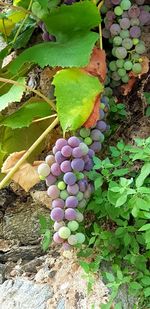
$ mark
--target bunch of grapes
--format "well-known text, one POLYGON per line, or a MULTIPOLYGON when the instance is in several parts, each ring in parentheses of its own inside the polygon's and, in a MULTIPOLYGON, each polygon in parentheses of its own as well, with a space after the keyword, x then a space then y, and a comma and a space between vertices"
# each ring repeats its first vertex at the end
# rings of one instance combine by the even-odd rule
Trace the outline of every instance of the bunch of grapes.
POLYGON ((82 142, 76 136, 72 136, 67 140, 63 138, 58 139, 52 150, 53 154, 46 157, 45 162, 38 167, 38 173, 41 179, 45 179, 48 187, 47 194, 52 200, 52 205, 51 218, 54 222, 54 228, 55 232, 53 238, 55 243, 62 244, 66 250, 71 245, 82 244, 85 240, 84 234, 78 231, 80 222, 82 222, 84 218, 82 212, 90 197, 92 190, 92 185, 87 179, 86 172, 92 169, 93 163, 92 158, 94 154, 94 151, 90 150, 86 144, 82 142))
POLYGON ((43 22, 39 22, 39 26, 41 29, 43 33, 42 32, 42 37, 43 41, 55 41, 55 37, 53 35, 49 34, 47 30, 46 29, 45 24, 43 22))
POLYGON ((93 153, 99 153, 102 147, 102 143, 104 142, 104 131, 105 133, 108 129, 108 125, 106 123, 106 115, 109 109, 109 98, 107 94, 107 92, 110 92, 111 90, 111 94, 112 96, 112 92, 111 88, 107 87, 105 89, 105 96, 104 94, 100 101, 99 120, 97 121, 95 125, 90 128, 81 127, 81 129, 77 132, 79 139, 87 145, 93 153))
POLYGON ((141 62, 142 62, 141 56, 146 50, 144 42, 141 39, 141 31, 143 26, 150 23, 150 14, 148 6, 143 6, 145 0, 136 0, 134 5, 130 0, 105 0, 104 4, 102 8, 102 13, 105 13, 104 24, 105 26, 103 30, 103 37, 109 39, 109 41, 113 46, 112 53, 114 60, 110 61, 109 66, 109 76, 111 80, 110 86, 113 87, 119 86, 121 82, 127 83, 129 79, 129 72, 132 71, 136 74, 140 74, 142 70, 141 62))

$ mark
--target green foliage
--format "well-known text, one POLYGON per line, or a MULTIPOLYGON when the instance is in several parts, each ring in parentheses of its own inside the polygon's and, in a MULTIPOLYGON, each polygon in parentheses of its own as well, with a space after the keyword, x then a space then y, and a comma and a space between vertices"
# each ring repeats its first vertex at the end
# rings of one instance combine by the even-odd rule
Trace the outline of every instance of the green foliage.
POLYGON ((146 100, 147 106, 146 112, 146 116, 150 116, 150 92, 145 92, 144 95, 146 100))
POLYGON ((51 109, 48 103, 40 101, 37 100, 37 102, 32 99, 27 102, 18 110, 12 114, 8 116, 4 117, 4 118, 0 123, 0 125, 3 125, 12 129, 17 129, 30 126, 33 120, 33 119, 45 117, 50 115, 51 113, 51 109))
MULTIPOLYGON (((150 274, 149 268, 150 240, 150 172, 149 160, 150 156, 150 138, 146 139, 135 139, 135 145, 125 145, 123 141, 119 141, 116 146, 111 146, 108 154, 108 158, 102 160, 96 157, 94 159, 94 165, 93 170, 87 174, 94 181, 96 190, 92 198, 87 207, 87 211, 92 211, 95 215, 95 223, 90 225, 92 226, 86 230, 88 245, 86 250, 91 249, 95 252, 95 257, 101 255, 99 262, 99 267, 104 260, 107 269, 103 274, 105 282, 107 282, 111 292, 110 298, 108 303, 101 308, 110 308, 116 297, 120 286, 125 285, 128 287, 128 293, 136 296, 139 302, 139 308, 146 308, 141 304, 148 304, 150 299, 150 282, 149 278, 150 274)), ((89 272, 93 272, 89 265, 86 269, 89 267, 89 272)), ((83 256, 81 251, 78 256, 83 256)), ((84 269, 86 267, 81 264, 84 269)))
POLYGON ((53 83, 55 86, 55 91, 57 110, 60 123, 64 131, 71 130, 75 130, 80 127, 87 119, 92 112, 96 97, 101 91, 102 93, 103 88, 102 84, 99 82, 98 78, 91 76, 84 72, 78 69, 65 69, 57 73, 54 78, 53 83))
POLYGON ((49 247, 52 241, 52 231, 51 233, 52 224, 50 219, 48 219, 42 215, 39 217, 39 221, 40 227, 39 231, 42 236, 42 243, 41 241, 43 251, 46 251, 49 247))
POLYGON ((10 103, 15 102, 20 102, 21 99, 25 90, 25 89, 24 85, 25 87, 26 79, 23 77, 22 77, 17 80, 18 83, 22 84, 22 86, 14 85, 13 85, 7 93, 1 96, 0 97, 0 111, 4 110, 10 103))

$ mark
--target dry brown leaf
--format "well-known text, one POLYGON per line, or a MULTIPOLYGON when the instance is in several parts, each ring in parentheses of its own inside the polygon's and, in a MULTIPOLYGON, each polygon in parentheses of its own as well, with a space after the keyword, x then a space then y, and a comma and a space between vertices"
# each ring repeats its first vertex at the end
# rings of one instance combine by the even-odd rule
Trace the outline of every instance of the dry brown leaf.
POLYGON ((86 128, 90 128, 95 125, 98 119, 99 119, 99 115, 100 101, 100 96, 99 94, 96 98, 93 110, 92 111, 92 112, 87 120, 84 124, 84 125, 86 128))
MULTIPOLYGON (((42 161, 36 161, 31 164, 25 161, 20 167, 17 171, 12 177, 13 180, 17 183, 27 192, 29 191, 31 187, 32 187, 40 181, 37 171, 37 167, 41 164, 42 161)), ((20 158, 24 155, 25 151, 19 151, 21 152, 16 152, 11 154, 5 161, 2 167, 2 173, 6 173, 6 174, 13 168, 20 158)))
POLYGON ((104 50, 101 50, 95 47, 93 50, 89 64, 84 69, 84 70, 92 75, 99 77, 100 81, 103 82, 105 81, 107 69, 106 62, 106 55, 104 50))

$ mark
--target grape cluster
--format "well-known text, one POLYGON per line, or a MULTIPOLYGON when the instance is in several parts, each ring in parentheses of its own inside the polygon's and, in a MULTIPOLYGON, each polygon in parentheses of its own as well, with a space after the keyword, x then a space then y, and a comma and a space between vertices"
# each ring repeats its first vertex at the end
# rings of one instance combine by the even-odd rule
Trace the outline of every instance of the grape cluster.
POLYGON ((150 14, 148 5, 143 6, 145 0, 136 0, 134 5, 130 0, 105 0, 102 11, 105 15, 104 22, 103 37, 109 39, 109 42, 113 45, 112 53, 114 60, 110 61, 109 66, 109 70, 108 74, 111 80, 110 86, 113 87, 119 86, 121 82, 126 83, 129 81, 129 72, 132 71, 136 74, 140 74, 142 70, 141 60, 142 62, 141 56, 146 50, 144 42, 141 39, 141 31, 143 26, 150 23, 150 14))
POLYGON ((87 179, 86 172, 92 169, 93 163, 92 158, 94 154, 94 151, 90 150, 86 144, 82 142, 75 136, 71 136, 68 140, 61 138, 57 140, 52 150, 53 154, 46 157, 44 162, 38 168, 38 174, 40 175, 40 179, 45 179, 48 187, 47 194, 52 200, 52 205, 51 218, 54 222, 54 228, 55 232, 53 238, 55 243, 61 244, 61 242, 66 250, 71 245, 82 244, 85 240, 84 234, 78 231, 79 223, 83 221, 84 218, 82 212, 87 203, 92 191, 92 185, 87 179))
POLYGON ((53 35, 49 34, 47 30, 46 29, 45 24, 43 22, 39 22, 39 27, 41 28, 42 32, 42 37, 43 41, 55 41, 55 37, 53 35))
MULTIPOLYGON (((108 125, 106 123, 106 115, 109 109, 109 99, 107 95, 107 90, 110 89, 112 95, 112 90, 108 87, 106 87, 105 90, 105 94, 100 100, 99 120, 97 121, 95 125, 90 128, 81 127, 81 128, 77 133, 78 136, 80 140, 86 144, 90 149, 94 156, 94 153, 98 153, 101 150, 103 141, 104 141, 104 131, 105 133, 108 129, 108 125)), ((90 164, 89 166, 89 171, 90 169, 90 164)))

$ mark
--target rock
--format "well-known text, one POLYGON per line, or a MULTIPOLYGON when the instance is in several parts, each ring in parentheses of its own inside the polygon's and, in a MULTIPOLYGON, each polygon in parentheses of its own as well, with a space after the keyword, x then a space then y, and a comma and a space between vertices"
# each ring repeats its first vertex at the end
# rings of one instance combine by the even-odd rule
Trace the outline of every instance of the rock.
POLYGON ((2 284, 4 282, 5 278, 5 265, 4 264, 0 264, 0 284, 2 284))
POLYGON ((0 287, 0 308, 3 309, 47 309, 47 302, 53 295, 53 291, 50 285, 46 284, 37 284, 30 281, 26 279, 20 278, 19 277, 14 280, 8 280, 3 283, 0 287))

